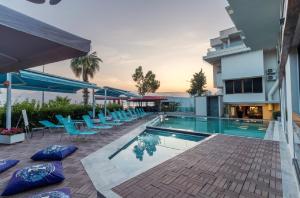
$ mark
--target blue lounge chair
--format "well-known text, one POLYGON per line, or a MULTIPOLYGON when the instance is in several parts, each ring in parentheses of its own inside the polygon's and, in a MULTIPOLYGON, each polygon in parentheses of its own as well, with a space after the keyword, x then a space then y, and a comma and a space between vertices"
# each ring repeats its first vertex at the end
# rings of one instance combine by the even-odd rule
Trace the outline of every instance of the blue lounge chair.
POLYGON ((143 117, 134 110, 136 109, 129 109, 129 110, 131 113, 132 114, 137 117, 139 118, 143 117))
POLYGON ((136 119, 141 118, 139 116, 134 113, 131 109, 128 109, 127 111, 131 117, 136 118, 136 119))
POLYGON ((145 109, 141 108, 140 107, 140 111, 145 115, 148 115, 148 113, 143 110, 145 109))
POLYGON ((55 118, 58 120, 59 124, 63 124, 63 123, 65 119, 62 115, 58 114, 60 115, 55 115, 55 118))
POLYGON ((99 113, 98 116, 101 124, 107 125, 118 126, 122 125, 123 123, 119 121, 107 121, 105 118, 104 114, 103 113, 99 113))
POLYGON ((91 119, 88 115, 86 115, 82 116, 82 117, 86 124, 89 129, 108 129, 112 128, 112 126, 106 125, 95 125, 91 119))
POLYGON ((116 112, 111 112, 111 115, 114 122, 123 122, 125 121, 121 121, 117 115, 116 112))
POLYGON ((88 111, 89 116, 92 118, 93 118, 93 112, 92 111, 88 111))
POLYGON ((94 131, 85 131, 77 130, 74 124, 74 123, 66 121, 68 120, 63 120, 63 124, 66 131, 70 136, 74 136, 87 135, 93 135, 98 133, 94 131))
POLYGON ((132 121, 137 119, 137 118, 130 116, 131 117, 128 116, 126 111, 122 110, 123 111, 120 111, 125 119, 131 120, 132 121))
POLYGON ((131 122, 133 120, 127 119, 124 117, 123 116, 120 111, 117 111, 115 112, 117 116, 119 119, 119 120, 127 122, 131 122))
POLYGON ((61 125, 57 125, 47 120, 43 120, 38 122, 43 125, 45 128, 50 128, 48 129, 53 128, 62 128, 65 126, 61 125))
POLYGON ((133 110, 137 113, 136 114, 140 116, 140 117, 144 117, 144 113, 143 115, 138 109, 133 110))

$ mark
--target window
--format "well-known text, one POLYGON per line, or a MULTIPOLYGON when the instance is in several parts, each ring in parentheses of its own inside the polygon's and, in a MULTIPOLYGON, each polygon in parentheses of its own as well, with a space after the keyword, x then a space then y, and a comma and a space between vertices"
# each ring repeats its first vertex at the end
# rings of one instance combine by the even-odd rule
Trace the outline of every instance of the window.
POLYGON ((244 93, 252 93, 253 92, 252 87, 252 79, 246 79, 244 80, 243 81, 244 93))
POLYGON ((226 94, 230 94, 249 93, 262 93, 263 91, 262 78, 248 78, 250 79, 233 80, 229 80, 225 81, 225 84, 226 94))
POLYGON ((234 83, 234 93, 242 93, 242 80, 235 80, 234 83))
POLYGON ((262 91, 262 78, 254 78, 253 81, 253 93, 262 93, 263 89, 262 91))
POLYGON ((233 86, 233 82, 235 81, 229 80, 225 82, 226 92, 226 94, 233 94, 234 93, 233 86))

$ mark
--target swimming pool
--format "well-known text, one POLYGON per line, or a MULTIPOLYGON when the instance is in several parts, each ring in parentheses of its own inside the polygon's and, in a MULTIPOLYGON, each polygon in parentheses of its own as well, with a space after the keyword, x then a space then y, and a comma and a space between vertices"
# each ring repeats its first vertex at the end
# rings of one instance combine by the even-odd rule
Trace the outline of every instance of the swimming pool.
POLYGON ((217 133, 221 134, 238 136, 243 137, 248 137, 264 139, 265 134, 268 126, 268 122, 264 121, 248 120, 221 119, 215 118, 191 117, 181 117, 167 116, 167 117, 160 119, 160 121, 153 126, 156 127, 170 129, 179 129, 192 131, 212 134, 217 133))
POLYGON ((198 135, 191 135, 154 130, 148 129, 142 133, 112 155, 109 158, 112 163, 124 172, 130 173, 134 172, 138 170, 145 169, 145 167, 150 166, 166 159, 173 157, 182 152, 196 145, 200 141, 207 137, 206 136, 198 135))

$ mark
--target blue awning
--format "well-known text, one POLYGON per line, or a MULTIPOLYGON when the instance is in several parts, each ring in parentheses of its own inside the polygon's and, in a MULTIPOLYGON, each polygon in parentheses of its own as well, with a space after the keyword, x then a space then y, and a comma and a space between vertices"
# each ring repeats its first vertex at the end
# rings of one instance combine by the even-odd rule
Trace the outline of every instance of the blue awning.
MULTIPOLYGON (((22 71, 12 73, 12 88, 15 89, 27 90, 38 91, 59 92, 62 93, 75 93, 79 90, 85 88, 96 89, 100 89, 95 84, 83 82, 81 81, 70 79, 54 75, 40 72, 31 70, 20 70, 22 71)), ((6 74, 4 74, 0 73, 0 88, 5 88, 4 83, 6 80, 6 74)))
POLYGON ((128 91, 114 88, 110 87, 106 87, 108 86, 104 87, 95 92, 95 95, 100 95, 105 96, 105 89, 106 91, 106 96, 111 97, 118 97, 122 96, 131 97, 137 97, 139 96, 135 94, 128 91))

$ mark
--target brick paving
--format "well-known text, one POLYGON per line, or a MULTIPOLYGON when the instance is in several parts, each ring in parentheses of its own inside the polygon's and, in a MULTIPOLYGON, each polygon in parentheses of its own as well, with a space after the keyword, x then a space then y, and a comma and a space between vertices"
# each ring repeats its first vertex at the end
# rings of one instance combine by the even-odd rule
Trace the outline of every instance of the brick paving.
POLYGON ((5 172, 0 174, 0 193, 3 191, 14 171, 23 167, 42 162, 33 162, 30 158, 35 152, 48 146, 54 144, 75 144, 79 149, 73 154, 62 161, 63 163, 64 171, 66 179, 61 183, 29 191, 12 196, 13 198, 26 197, 39 192, 51 190, 64 187, 70 187, 73 198, 93 198, 97 197, 96 191, 91 181, 85 171, 80 160, 95 151, 115 140, 138 126, 142 123, 153 118, 152 116, 136 122, 108 130, 102 130, 99 134, 89 137, 89 140, 82 141, 75 141, 66 136, 60 141, 62 131, 54 132, 52 133, 46 132, 43 137, 41 132, 34 134, 33 138, 25 142, 12 145, 0 145, 0 159, 16 159, 21 160, 19 164, 5 172))
POLYGON ((134 198, 158 197, 165 198, 171 197, 182 198, 223 197, 231 198, 238 197, 283 197, 279 143, 279 142, 270 141, 247 138, 242 138, 222 135, 218 135, 205 142, 153 168, 113 188, 113 191, 123 197, 134 198))

